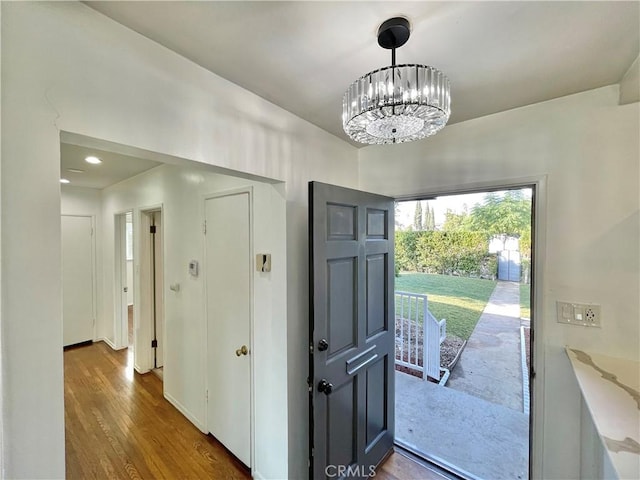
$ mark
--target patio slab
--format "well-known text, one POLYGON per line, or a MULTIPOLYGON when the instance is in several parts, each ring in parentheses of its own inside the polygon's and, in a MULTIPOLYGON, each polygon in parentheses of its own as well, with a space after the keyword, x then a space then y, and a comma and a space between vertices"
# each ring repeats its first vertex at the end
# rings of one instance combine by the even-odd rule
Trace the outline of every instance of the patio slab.
POLYGON ((528 459, 529 455, 528 436, 529 417, 522 412, 478 398, 464 392, 457 391, 399 372, 395 372, 396 411, 396 439, 434 459, 454 466, 468 478, 488 480, 528 479, 528 459))

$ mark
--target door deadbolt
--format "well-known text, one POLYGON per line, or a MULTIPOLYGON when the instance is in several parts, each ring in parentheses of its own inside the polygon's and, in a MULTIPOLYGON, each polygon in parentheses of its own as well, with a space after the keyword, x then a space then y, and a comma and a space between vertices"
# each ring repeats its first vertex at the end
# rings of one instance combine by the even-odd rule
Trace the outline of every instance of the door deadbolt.
POLYGON ((243 355, 247 355, 248 353, 248 349, 246 345, 243 345, 243 346, 235 351, 236 355, 239 357, 243 355))
POLYGON ((332 393, 333 385, 324 379, 323 379, 319 382, 318 387, 318 391, 322 393, 325 393, 325 395, 329 395, 332 393))
POLYGON ((329 345, 326 339, 321 339, 318 343, 318 350, 321 351, 325 351, 328 349, 329 345))

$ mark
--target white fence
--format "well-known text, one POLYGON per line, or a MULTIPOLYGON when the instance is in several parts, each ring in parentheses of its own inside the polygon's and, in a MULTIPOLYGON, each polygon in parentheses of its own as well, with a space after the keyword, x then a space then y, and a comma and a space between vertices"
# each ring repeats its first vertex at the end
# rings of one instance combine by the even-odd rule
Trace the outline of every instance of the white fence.
POLYGON ((427 295, 396 291, 395 296, 396 340, 396 364, 401 365, 422 372, 423 379, 429 377, 440 380, 440 345, 446 336, 446 320, 436 320, 428 309, 428 300, 427 295))

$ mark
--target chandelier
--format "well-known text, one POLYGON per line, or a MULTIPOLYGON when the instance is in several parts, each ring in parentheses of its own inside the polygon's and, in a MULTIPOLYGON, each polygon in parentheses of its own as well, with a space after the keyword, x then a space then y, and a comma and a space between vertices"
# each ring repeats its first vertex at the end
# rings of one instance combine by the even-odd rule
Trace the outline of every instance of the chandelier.
POLYGON ((383 22, 378 31, 378 44, 383 48, 392 50, 391 66, 378 69, 364 75, 350 85, 343 97, 343 128, 350 138, 360 143, 373 144, 401 143, 420 139, 435 134, 445 126, 450 116, 450 88, 448 78, 440 71, 434 67, 416 64, 408 64, 396 65, 395 53, 397 48, 405 44, 410 35, 409 21, 402 17, 396 17, 383 22))

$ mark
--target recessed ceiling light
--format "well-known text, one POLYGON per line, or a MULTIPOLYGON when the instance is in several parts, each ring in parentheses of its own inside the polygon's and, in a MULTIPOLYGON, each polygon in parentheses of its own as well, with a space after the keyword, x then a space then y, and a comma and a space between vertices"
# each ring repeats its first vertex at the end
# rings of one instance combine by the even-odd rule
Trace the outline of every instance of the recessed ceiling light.
POLYGON ((102 163, 100 159, 97 157, 93 156, 89 156, 85 158, 85 160, 86 162, 92 164, 98 164, 102 163))
POLYGON ((84 173, 85 171, 81 169, 71 168, 67 169, 68 172, 77 173, 84 173))
POLYGON ((64 178, 60 178, 60 183, 64 184, 68 184, 71 182, 68 179, 64 178))

